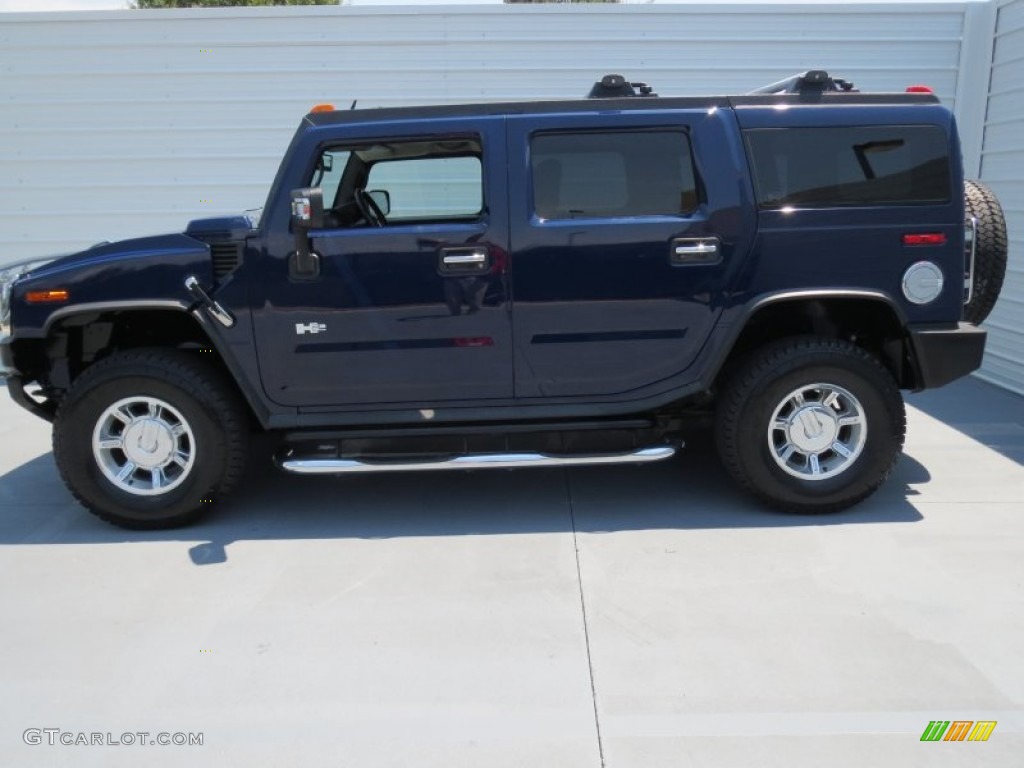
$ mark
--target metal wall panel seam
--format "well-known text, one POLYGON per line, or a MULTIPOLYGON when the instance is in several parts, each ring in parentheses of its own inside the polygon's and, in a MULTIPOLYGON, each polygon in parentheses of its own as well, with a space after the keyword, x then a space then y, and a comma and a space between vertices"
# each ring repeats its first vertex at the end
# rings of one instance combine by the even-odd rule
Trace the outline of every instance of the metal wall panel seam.
POLYGON ((1010 248, 1007 276, 1003 294, 986 326, 990 333, 990 344, 979 377, 1024 394, 1024 301, 1018 291, 1024 283, 1024 242, 1020 237, 1024 229, 1024 197, 1020 187, 1024 174, 1024 138, 1013 127, 1024 127, 1024 110, 1020 109, 1022 88, 1020 84, 1024 77, 1024 57, 1019 54, 1024 23, 1024 0, 1009 0, 997 4, 997 28, 994 35, 994 51, 983 152, 982 180, 990 183, 1001 200, 1007 219, 1010 248))

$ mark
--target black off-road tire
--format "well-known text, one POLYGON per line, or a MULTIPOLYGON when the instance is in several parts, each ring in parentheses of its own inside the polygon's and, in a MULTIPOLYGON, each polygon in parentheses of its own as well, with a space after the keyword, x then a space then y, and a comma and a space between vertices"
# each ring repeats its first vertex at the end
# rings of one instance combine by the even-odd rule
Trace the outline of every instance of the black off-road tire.
POLYGON ((1007 266, 1008 240, 1004 214, 998 200, 986 186, 976 181, 967 180, 965 184, 965 201, 966 215, 975 217, 977 223, 972 298, 964 307, 964 320, 977 325, 982 323, 990 314, 1001 292, 1007 266))
POLYGON ((95 515, 111 524, 130 529, 163 529, 183 526, 195 521, 240 480, 244 469, 249 428, 246 415, 231 384, 220 370, 190 352, 171 349, 141 349, 118 352, 92 365, 77 378, 57 411, 53 432, 53 450, 59 473, 75 498, 95 515), (157 495, 137 495, 121 488, 105 475, 93 447, 94 430, 113 404, 132 398, 146 398, 168 404, 190 429, 189 451, 194 457, 188 471, 180 471, 178 486, 157 495))
MULTIPOLYGON (((869 496, 886 481, 902 448, 905 432, 905 412, 903 400, 893 376, 872 354, 851 343, 837 339, 809 336, 783 339, 758 350, 736 368, 717 401, 715 430, 718 450, 724 466, 738 484, 772 506, 785 511, 801 513, 825 513, 846 509, 869 496), (846 391, 832 408, 834 413, 851 394, 861 409, 866 430, 856 440, 861 449, 851 460, 831 451, 824 453, 836 462, 847 462, 844 467, 819 479, 803 479, 786 472, 772 455, 781 453, 771 440, 789 440, 786 430, 768 429, 776 412, 794 391, 820 383, 846 391)), ((808 452, 805 471, 811 471, 808 452)), ((836 427, 841 431, 857 427, 836 427)))

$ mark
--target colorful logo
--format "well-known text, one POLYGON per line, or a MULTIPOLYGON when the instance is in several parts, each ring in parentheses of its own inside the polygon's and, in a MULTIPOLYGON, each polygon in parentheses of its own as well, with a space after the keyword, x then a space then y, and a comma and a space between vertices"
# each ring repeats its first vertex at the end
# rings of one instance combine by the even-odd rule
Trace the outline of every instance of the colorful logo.
POLYGON ((997 721, 930 721, 919 741, 987 741, 997 725, 997 721))

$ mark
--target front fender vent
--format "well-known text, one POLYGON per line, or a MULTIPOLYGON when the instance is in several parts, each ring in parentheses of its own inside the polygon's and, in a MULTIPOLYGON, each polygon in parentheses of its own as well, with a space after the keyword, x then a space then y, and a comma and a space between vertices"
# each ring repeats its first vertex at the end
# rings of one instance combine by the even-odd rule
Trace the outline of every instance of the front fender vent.
POLYGON ((210 243, 214 279, 219 281, 235 270, 241 264, 241 252, 239 243, 229 242, 225 243, 210 243))

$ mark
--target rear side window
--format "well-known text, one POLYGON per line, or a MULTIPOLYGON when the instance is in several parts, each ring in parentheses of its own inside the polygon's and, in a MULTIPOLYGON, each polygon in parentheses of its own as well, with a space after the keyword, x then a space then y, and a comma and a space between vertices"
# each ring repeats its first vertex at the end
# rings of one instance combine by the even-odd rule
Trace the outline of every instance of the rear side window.
POLYGON ((681 130, 638 131, 539 134, 532 139, 530 148, 533 185, 534 212, 542 219, 561 219, 685 214, 694 210, 698 203, 689 139, 681 130))
POLYGON ((745 132, 760 207, 767 210, 788 207, 826 207, 942 203, 951 200, 949 152, 946 135, 940 128, 932 126, 861 126, 814 128, 758 129, 745 132))

